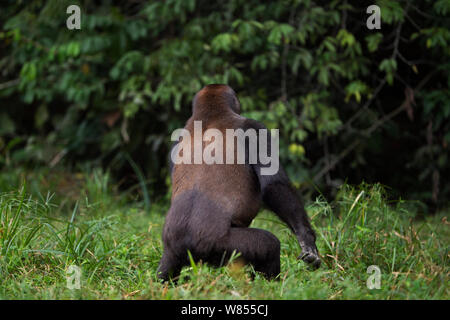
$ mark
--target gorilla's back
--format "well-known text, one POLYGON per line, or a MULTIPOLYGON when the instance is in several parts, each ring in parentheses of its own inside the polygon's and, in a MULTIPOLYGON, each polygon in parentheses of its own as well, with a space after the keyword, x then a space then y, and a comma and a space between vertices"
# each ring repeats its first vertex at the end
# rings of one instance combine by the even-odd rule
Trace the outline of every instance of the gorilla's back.
MULTIPOLYGON (((227 213, 231 224, 237 226, 247 227, 258 212, 260 206, 261 198, 259 186, 256 176, 248 164, 237 164, 237 159, 236 148, 228 148, 229 152, 234 152, 234 164, 226 164, 226 129, 235 129, 242 128, 246 118, 240 116, 236 114, 229 114, 218 120, 202 121, 202 136, 194 136, 194 121, 198 120, 192 117, 188 121, 185 127, 191 134, 191 164, 175 164, 172 173, 172 204, 176 203, 179 196, 187 192, 206 196, 205 198, 214 201, 215 206, 214 210, 221 210, 227 213), (194 152, 194 141, 202 140, 203 151, 211 141, 207 142, 203 141, 203 133, 208 129, 217 129, 222 132, 223 140, 223 164, 193 164, 194 152)), ((194 212, 196 204, 193 203, 194 212)))

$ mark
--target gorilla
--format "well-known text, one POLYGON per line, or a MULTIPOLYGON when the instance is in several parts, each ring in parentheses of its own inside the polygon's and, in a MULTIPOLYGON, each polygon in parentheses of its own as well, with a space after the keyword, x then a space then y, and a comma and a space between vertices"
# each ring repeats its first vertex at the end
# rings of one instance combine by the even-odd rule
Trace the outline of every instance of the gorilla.
MULTIPOLYGON (((265 176, 260 170, 268 166, 259 158, 251 163, 248 148, 245 148, 245 163, 184 163, 175 163, 171 158, 170 163, 172 183, 171 205, 166 217, 162 236, 164 249, 158 268, 158 277, 166 281, 178 276, 183 266, 189 265, 189 251, 195 261, 203 261, 219 267, 227 262, 234 252, 238 252, 245 263, 251 264, 255 271, 262 273, 268 279, 275 278, 280 272, 280 242, 273 234, 265 230, 249 227, 263 203, 281 219, 290 228, 297 238, 302 251, 299 258, 315 268, 320 267, 320 259, 315 243, 316 237, 302 204, 281 165, 275 174, 265 176)), ((192 106, 192 115, 183 128, 192 134, 173 144, 172 155, 177 146, 183 145, 188 148, 197 143, 204 147, 208 145, 208 141, 194 134, 194 122, 201 121, 203 131, 214 128, 225 134, 227 129, 255 130, 266 129, 260 122, 240 116, 240 102, 233 89, 224 84, 212 84, 206 86, 195 95, 192 106)), ((269 152, 272 153, 270 137, 267 143, 269 152)), ((261 139, 261 135, 257 134, 257 140, 261 139)))

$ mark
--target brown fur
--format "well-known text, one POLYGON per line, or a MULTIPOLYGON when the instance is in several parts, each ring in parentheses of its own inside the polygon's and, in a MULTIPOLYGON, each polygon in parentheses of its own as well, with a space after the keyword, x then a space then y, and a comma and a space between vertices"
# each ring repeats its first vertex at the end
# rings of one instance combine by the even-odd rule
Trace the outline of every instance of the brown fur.
MULTIPOLYGON (((241 164, 193 164, 194 132, 194 121, 202 121, 202 133, 211 127, 220 130, 225 138, 225 129, 233 129, 264 128, 261 124, 240 116, 240 104, 233 90, 226 85, 209 85, 197 93, 193 102, 193 114, 184 127, 191 133, 191 146, 192 164, 177 164, 173 166, 172 173, 173 188, 171 202, 163 232, 164 252, 159 269, 159 276, 165 280, 178 274, 182 266, 187 264, 187 249, 191 252, 195 258, 218 265, 224 262, 234 250, 240 252, 246 261, 253 264, 256 271, 260 271, 270 278, 279 274, 279 253, 280 247, 278 239, 267 231, 248 227, 257 214, 263 201, 285 221, 298 236, 301 245, 311 262, 317 265, 318 257, 314 242, 315 237, 302 206, 296 197, 283 170, 273 177, 260 176, 255 168, 259 165, 241 164)), ((201 141, 203 148, 211 142, 201 141)), ((227 149, 224 141, 224 162, 227 149)), ((235 153, 236 162, 236 150, 228 150, 235 153)))

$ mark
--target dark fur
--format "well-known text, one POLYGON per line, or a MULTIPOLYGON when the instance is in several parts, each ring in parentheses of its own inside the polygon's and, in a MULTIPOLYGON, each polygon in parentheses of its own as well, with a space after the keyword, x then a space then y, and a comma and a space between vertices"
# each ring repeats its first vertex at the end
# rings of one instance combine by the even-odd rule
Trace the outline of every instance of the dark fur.
MULTIPOLYGON (((255 270, 261 272, 268 278, 276 277, 280 271, 280 241, 268 231, 248 227, 257 214, 262 201, 285 222, 295 234, 302 249, 300 258, 316 267, 321 264, 315 244, 315 235, 311 227, 304 209, 281 165, 277 175, 260 175, 261 164, 212 164, 183 164, 175 165, 171 164, 173 188, 170 209, 167 215, 163 233, 164 252, 158 270, 158 276, 165 280, 178 275, 182 267, 189 263, 187 251, 189 250, 195 260, 200 260, 216 265, 226 262, 234 250, 241 253, 244 260, 254 266, 255 270)), ((261 129, 266 127, 256 121, 240 116, 240 104, 233 90, 225 85, 208 85, 198 92, 193 101, 193 115, 187 122, 185 128, 190 131, 193 140, 193 120, 202 120, 203 131, 212 128, 220 129, 225 136, 225 129, 261 129)))

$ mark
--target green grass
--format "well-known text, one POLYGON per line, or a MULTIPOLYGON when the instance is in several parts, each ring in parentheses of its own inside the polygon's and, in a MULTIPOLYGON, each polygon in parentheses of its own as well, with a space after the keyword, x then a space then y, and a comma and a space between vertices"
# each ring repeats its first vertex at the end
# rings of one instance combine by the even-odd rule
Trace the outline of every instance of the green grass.
POLYGON ((251 280, 252 267, 239 268, 237 263, 217 269, 198 262, 184 268, 178 284, 161 284, 156 277, 156 270, 162 252, 161 231, 168 205, 152 202, 150 214, 146 210, 143 202, 130 202, 126 195, 120 195, 112 189, 106 174, 95 171, 89 174, 79 174, 77 183, 72 181, 71 188, 65 189, 60 183, 48 183, 48 175, 24 176, 28 190, 17 186, 6 176, 0 176, 0 259, 0 298, 5 299, 449 299, 448 281, 449 275, 448 257, 449 223, 444 213, 421 220, 414 219, 417 209, 410 203, 399 201, 388 203, 383 190, 379 185, 344 186, 332 206, 321 198, 306 206, 317 234, 317 244, 323 259, 322 268, 312 272, 303 262, 296 259, 301 251, 293 234, 270 212, 263 211, 251 225, 272 231, 281 241, 281 272, 279 281, 268 281, 258 274, 251 280), (80 266, 82 271, 80 290, 67 288, 66 274, 70 265, 80 266), (367 267, 376 264, 381 270, 381 289, 368 290, 366 283, 369 276, 367 267))

